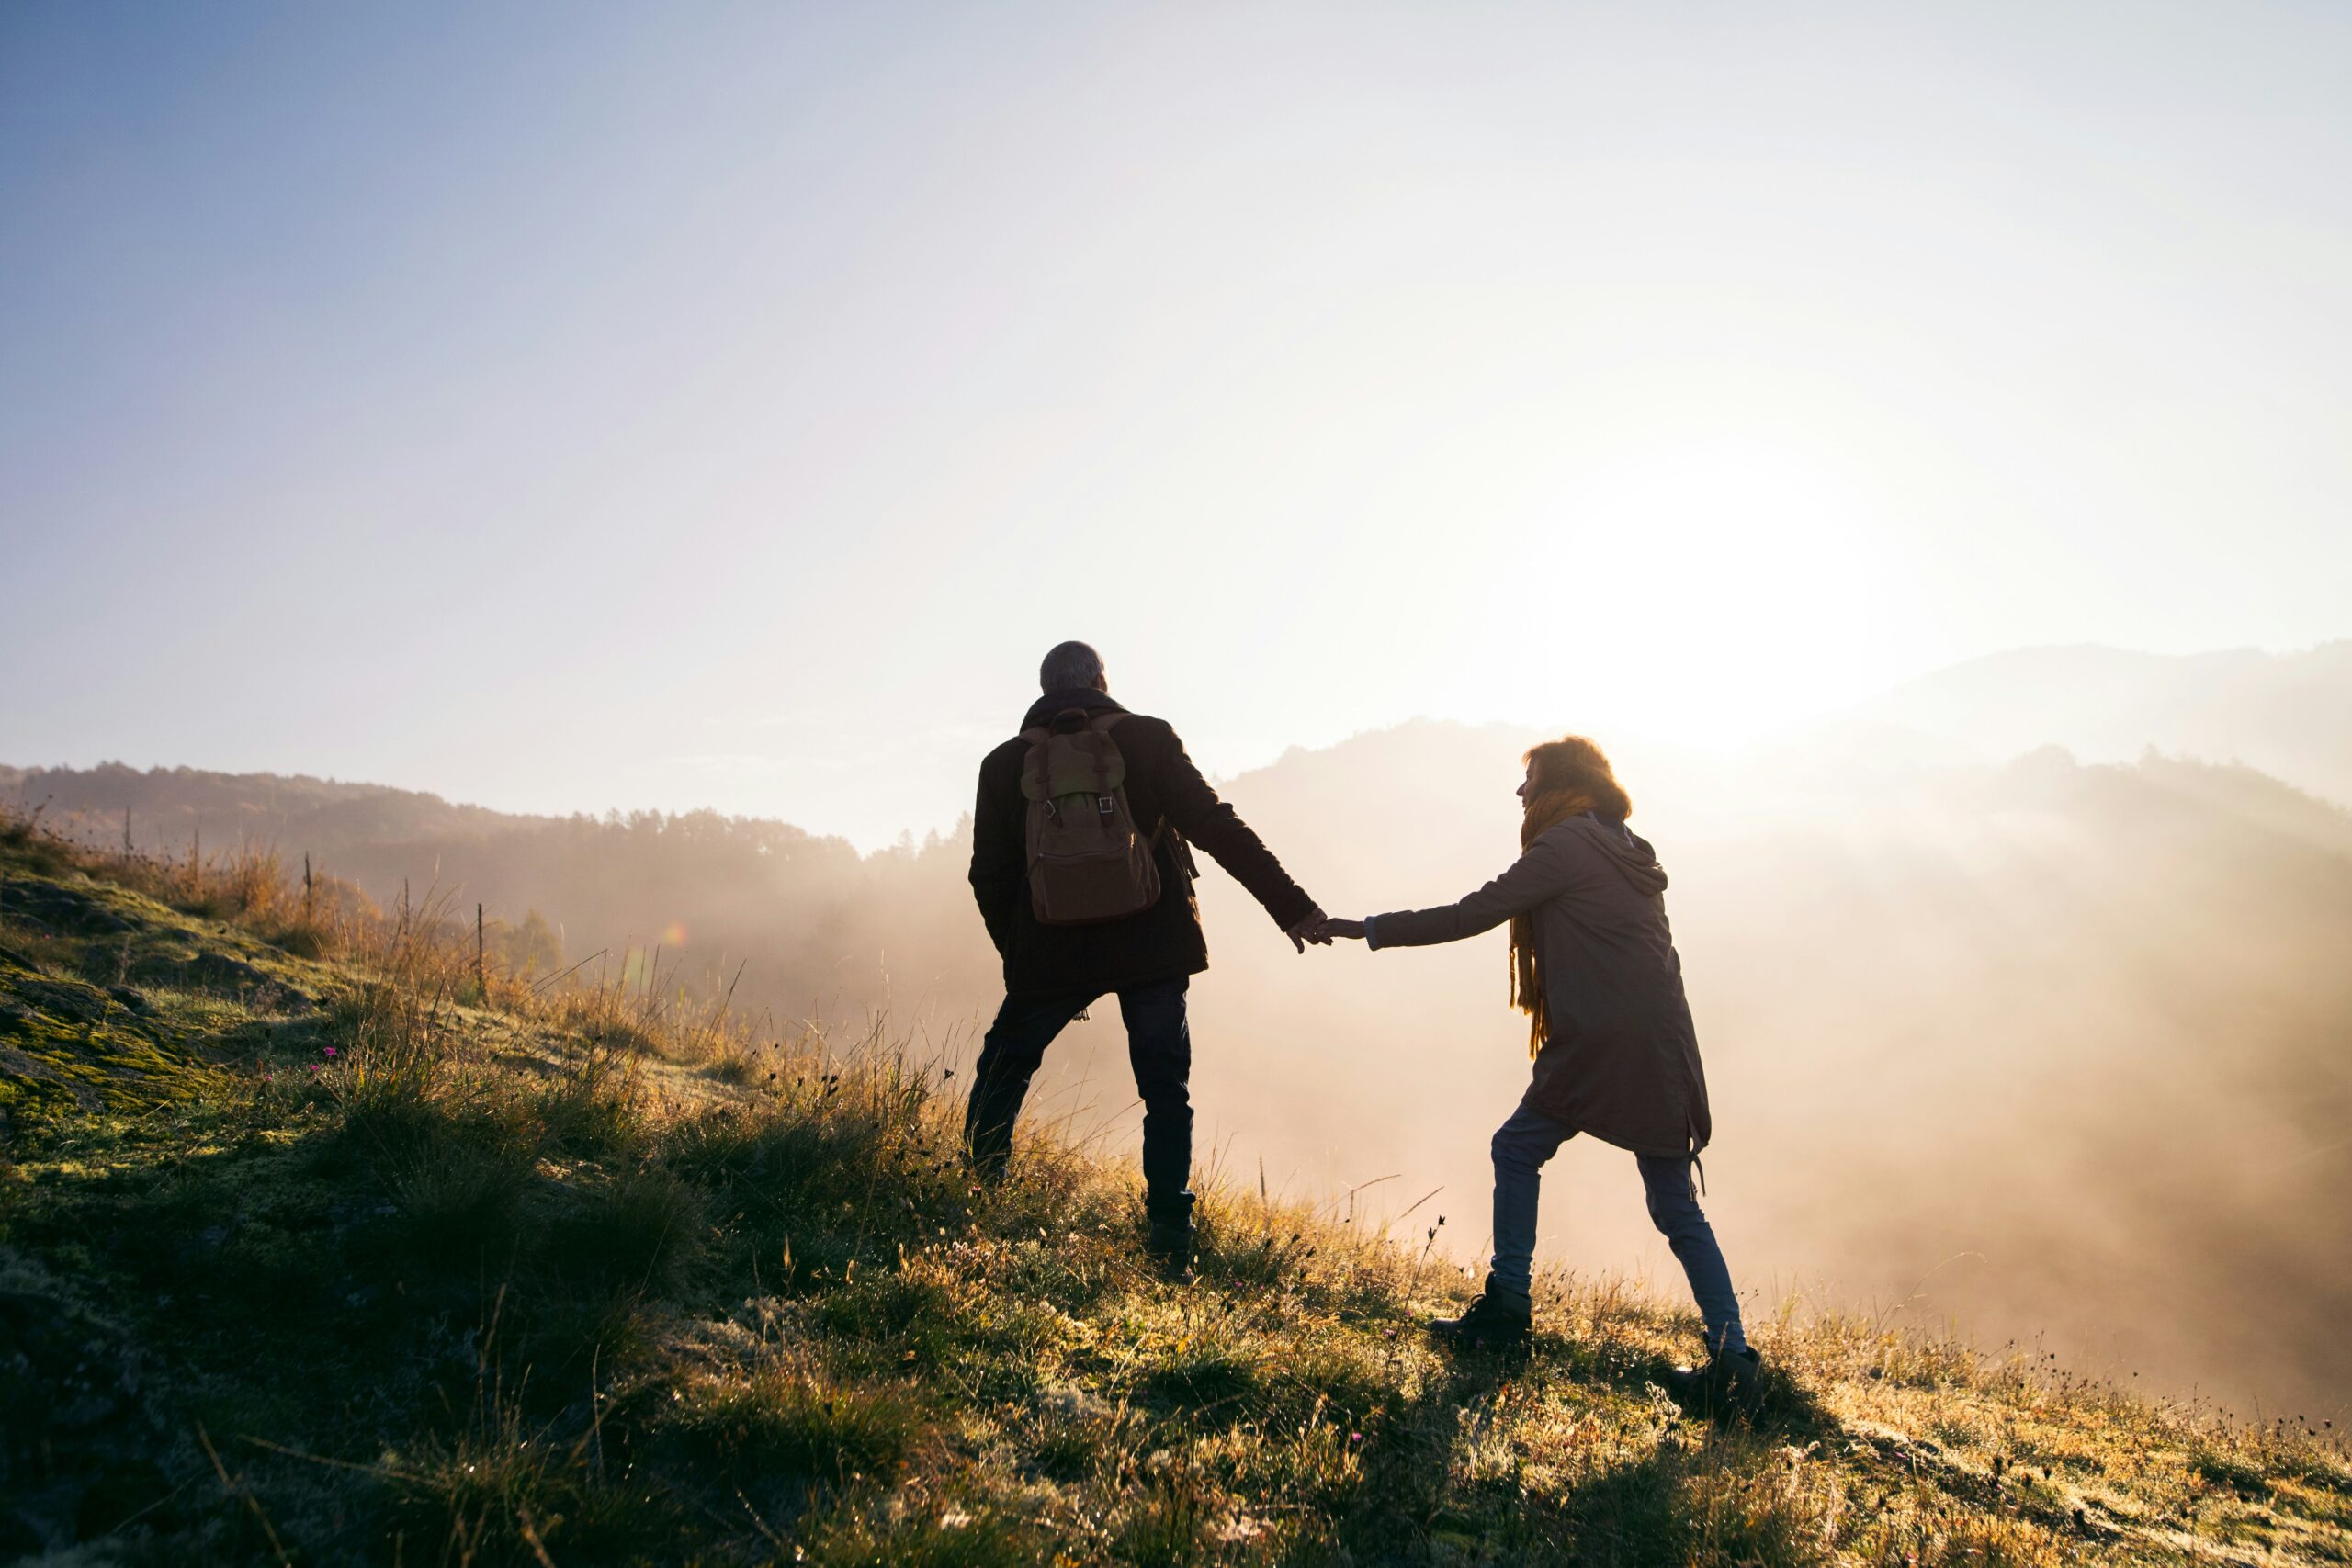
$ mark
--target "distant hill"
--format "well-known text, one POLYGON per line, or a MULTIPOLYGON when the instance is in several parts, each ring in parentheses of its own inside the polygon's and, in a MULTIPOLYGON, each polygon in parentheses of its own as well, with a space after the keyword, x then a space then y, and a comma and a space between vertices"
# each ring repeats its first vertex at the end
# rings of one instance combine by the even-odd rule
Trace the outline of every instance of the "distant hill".
POLYGON ((650 812, 553 818, 511 815, 404 789, 269 774, 233 775, 180 768, 140 771, 111 763, 88 770, 0 768, 0 797, 78 842, 115 849, 128 831, 137 852, 172 860, 269 847, 297 868, 307 854, 319 870, 349 879, 387 906, 404 893, 419 907, 432 897, 518 925, 540 915, 557 934, 557 958, 617 968, 659 949, 662 972, 694 988, 742 966, 739 1002, 785 1017, 854 1015, 903 998, 911 1005, 950 991, 960 1009, 991 982, 993 955, 966 927, 965 839, 860 855, 849 842, 769 819, 650 812))
POLYGON ((115 762, 86 769, 0 766, 0 797, 26 810, 46 807, 44 817, 52 823, 70 823, 77 836, 117 844, 127 830, 135 845, 149 853, 182 854, 200 838, 221 849, 253 839, 331 854, 350 847, 439 836, 484 835, 546 819, 518 817, 479 807, 451 804, 435 795, 378 784, 264 773, 232 774, 181 767, 136 770, 115 762))
POLYGON ((2352 803, 2352 639, 2287 655, 2242 650, 2170 657, 2088 646, 2018 649, 1969 661, 1900 687, 1864 705, 1860 716, 1966 743, 1996 761, 2047 744, 2060 744, 2089 761, 2125 761, 2149 748, 2221 761, 2236 761, 2340 803, 2352 803))

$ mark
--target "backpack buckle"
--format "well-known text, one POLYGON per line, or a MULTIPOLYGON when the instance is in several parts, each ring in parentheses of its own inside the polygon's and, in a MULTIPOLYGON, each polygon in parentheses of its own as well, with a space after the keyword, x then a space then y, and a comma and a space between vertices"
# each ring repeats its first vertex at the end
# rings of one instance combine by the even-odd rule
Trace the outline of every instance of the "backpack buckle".
POLYGON ((1103 816, 1113 815, 1115 809, 1114 796, 1103 795, 1097 797, 1097 807, 1098 814, 1103 816))

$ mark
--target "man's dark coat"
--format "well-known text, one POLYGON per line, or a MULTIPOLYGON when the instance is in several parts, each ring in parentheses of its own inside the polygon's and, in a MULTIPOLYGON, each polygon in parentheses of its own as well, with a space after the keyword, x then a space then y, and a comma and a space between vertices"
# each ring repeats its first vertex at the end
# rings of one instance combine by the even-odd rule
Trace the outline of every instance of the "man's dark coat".
MULTIPOLYGON (((1186 857, 1171 835, 1163 835, 1157 854, 1163 891, 1153 908, 1125 919, 1087 925, 1048 926, 1036 920, 1027 883, 1026 807, 1020 782, 1028 745, 1016 736, 992 750, 981 763, 974 820, 974 847, 969 876, 982 917, 1002 958, 1008 995, 1081 990, 1103 993, 1129 985, 1202 972, 1209 962, 1186 857)), ((1221 801, 1189 758, 1174 730, 1161 719, 1132 714, 1110 731, 1126 762, 1125 789, 1134 821, 1148 834, 1162 820, 1234 875, 1285 930, 1312 916, 1317 907, 1230 805, 1221 801)), ((1044 724, 1071 707, 1091 714, 1126 711, 1100 691, 1048 693, 1028 710, 1021 728, 1044 724)))

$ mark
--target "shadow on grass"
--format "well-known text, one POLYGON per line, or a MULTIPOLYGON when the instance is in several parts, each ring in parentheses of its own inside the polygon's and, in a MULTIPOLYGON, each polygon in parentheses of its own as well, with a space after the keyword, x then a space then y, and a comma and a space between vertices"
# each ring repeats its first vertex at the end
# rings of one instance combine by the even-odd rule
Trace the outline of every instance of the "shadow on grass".
POLYGON ((1625 1346, 1544 1339, 1526 1351, 1452 1353, 1418 1396, 1386 1413, 1372 1440, 1352 1497, 1337 1508, 1338 1543, 1359 1563, 1424 1561, 1430 1552, 1467 1551, 1476 1560, 1588 1564, 1796 1563, 1818 1561, 1819 1520, 1800 1498, 1742 1494, 1736 1508, 1721 1506, 1769 1452, 1835 1438, 1843 1428, 1817 1402, 1781 1373, 1771 1373, 1751 1405, 1710 1416, 1674 1405, 1659 1380, 1667 1363, 1625 1346), (1463 1415, 1535 1378, 1607 1389, 1646 1412, 1656 1424, 1642 1443, 1589 1455, 1589 1469, 1566 1485, 1536 1486, 1507 1474, 1467 1475, 1461 1461, 1463 1415))

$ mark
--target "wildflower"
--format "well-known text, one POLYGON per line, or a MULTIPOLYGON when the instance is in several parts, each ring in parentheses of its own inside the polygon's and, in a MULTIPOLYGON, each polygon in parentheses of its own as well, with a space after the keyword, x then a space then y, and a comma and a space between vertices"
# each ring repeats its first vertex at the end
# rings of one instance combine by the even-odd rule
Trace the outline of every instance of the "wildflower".
POLYGON ((322 1047, 323 1055, 328 1057, 335 1057, 338 1054, 337 1048, 330 1045, 322 1047))

